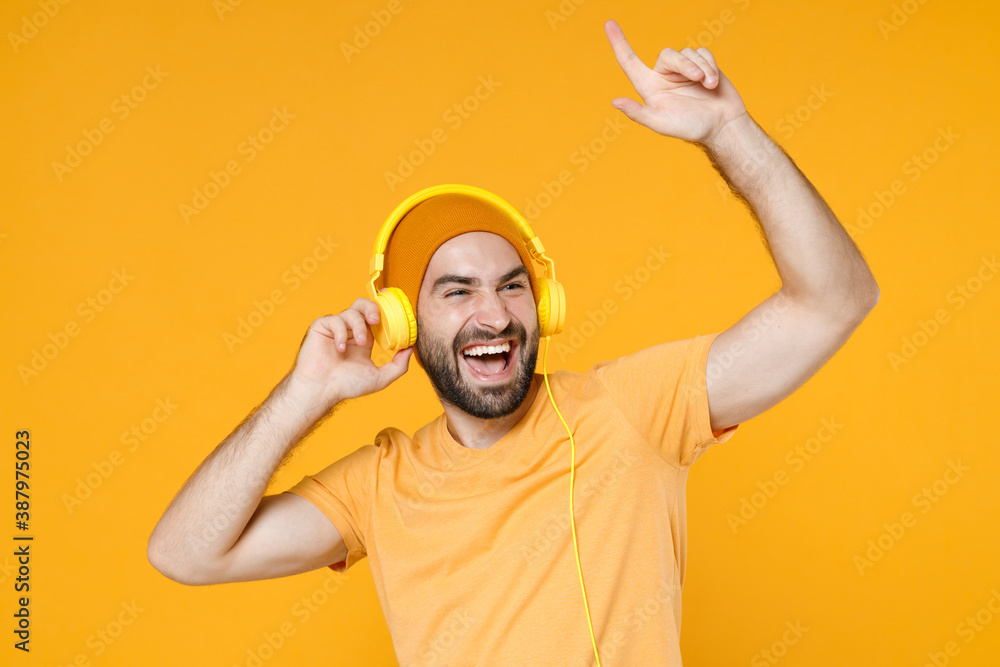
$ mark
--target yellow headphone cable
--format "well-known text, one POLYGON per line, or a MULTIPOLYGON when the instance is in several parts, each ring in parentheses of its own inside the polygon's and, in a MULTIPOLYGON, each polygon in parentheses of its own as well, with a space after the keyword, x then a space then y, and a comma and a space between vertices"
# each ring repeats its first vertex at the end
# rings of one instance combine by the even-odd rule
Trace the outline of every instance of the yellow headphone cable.
POLYGON ((597 667, 601 666, 588 603, 584 583, 577 542, 574 515, 573 492, 575 476, 575 442, 573 434, 554 401, 547 375, 547 358, 550 336, 545 336, 545 350, 543 356, 543 376, 550 401, 557 415, 568 433, 571 444, 570 506, 571 526, 574 545, 574 549, 579 576, 580 585, 585 607, 589 629, 597 667))

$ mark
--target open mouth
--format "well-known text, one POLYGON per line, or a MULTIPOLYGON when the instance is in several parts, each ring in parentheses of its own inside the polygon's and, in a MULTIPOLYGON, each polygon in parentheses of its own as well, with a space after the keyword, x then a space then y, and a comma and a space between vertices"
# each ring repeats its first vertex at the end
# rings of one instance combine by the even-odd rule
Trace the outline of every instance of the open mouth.
POLYGON ((483 343, 474 343, 464 348, 461 352, 461 356, 474 376, 482 380, 495 381, 505 379, 510 373, 513 357, 517 346, 515 340, 502 340, 483 343))

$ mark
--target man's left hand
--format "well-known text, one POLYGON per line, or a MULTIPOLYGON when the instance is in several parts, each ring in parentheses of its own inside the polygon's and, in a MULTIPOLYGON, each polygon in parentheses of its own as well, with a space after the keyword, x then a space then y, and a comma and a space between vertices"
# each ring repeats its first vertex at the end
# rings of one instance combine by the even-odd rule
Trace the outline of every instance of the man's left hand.
POLYGON ((608 20, 605 24, 605 30, 619 64, 645 104, 621 97, 612 100, 612 105, 624 112, 626 116, 660 134, 702 144, 709 142, 726 124, 746 114, 746 109, 738 92, 718 67, 712 54, 707 48, 685 48, 679 52, 670 48, 662 50, 652 70, 646 66, 635 54, 616 21, 608 20))

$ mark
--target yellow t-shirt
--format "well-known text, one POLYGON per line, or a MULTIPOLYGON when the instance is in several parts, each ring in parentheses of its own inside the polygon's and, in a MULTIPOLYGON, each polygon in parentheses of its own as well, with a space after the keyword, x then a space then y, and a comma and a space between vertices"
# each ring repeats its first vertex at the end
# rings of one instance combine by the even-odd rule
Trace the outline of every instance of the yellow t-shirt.
MULTIPOLYGON (((393 427, 380 431, 374 444, 362 447, 288 490, 313 502, 336 525, 349 551, 347 559, 329 567, 342 572, 367 555, 399 665, 592 665, 593 653, 575 558, 569 511, 571 442, 542 385, 525 417, 487 450, 464 448, 449 434, 443 414, 410 437, 393 427)), ((712 434, 706 391, 706 356, 717 333, 658 345, 613 361, 601 362, 582 374, 559 371, 549 375, 554 398, 575 436, 575 525, 584 582, 602 665, 681 665, 679 646, 682 589, 686 560, 685 486, 689 466, 712 444, 730 439, 737 426, 712 434)))

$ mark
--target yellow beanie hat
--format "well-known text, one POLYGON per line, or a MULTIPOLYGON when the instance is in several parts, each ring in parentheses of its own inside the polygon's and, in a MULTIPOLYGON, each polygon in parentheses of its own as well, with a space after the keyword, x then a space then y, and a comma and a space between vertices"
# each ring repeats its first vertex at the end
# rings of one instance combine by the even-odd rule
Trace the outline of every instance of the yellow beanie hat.
POLYGON ((536 270, 518 227, 506 212, 486 201, 463 193, 444 193, 422 201, 409 211, 396 226, 386 246, 384 268, 380 277, 381 287, 397 287, 407 295, 415 315, 419 292, 429 261, 440 246, 452 238, 465 233, 479 231, 494 233, 506 239, 515 249, 527 269, 535 303, 539 301, 536 270))

